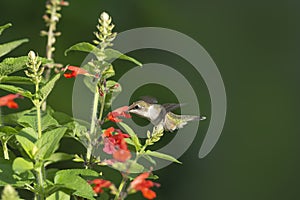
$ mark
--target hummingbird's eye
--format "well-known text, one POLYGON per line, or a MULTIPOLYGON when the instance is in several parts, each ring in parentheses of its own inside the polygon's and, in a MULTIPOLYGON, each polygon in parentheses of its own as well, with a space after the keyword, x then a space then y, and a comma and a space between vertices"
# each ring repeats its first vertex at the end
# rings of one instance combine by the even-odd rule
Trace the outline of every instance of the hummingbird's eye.
POLYGON ((141 106, 137 105, 133 108, 136 109, 140 109, 140 107, 141 106))

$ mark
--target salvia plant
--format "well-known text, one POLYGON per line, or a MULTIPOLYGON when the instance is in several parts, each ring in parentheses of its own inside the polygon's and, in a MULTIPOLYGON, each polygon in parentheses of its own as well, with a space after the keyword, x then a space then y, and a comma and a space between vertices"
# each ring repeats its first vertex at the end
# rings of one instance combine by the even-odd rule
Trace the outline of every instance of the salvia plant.
MULTIPOLYGON (((66 50, 66 54, 72 51, 79 51, 93 54, 90 60, 82 67, 69 65, 65 66, 55 61, 53 56, 55 42, 60 33, 55 30, 61 16, 60 11, 64 6, 69 6, 68 2, 61 0, 49 0, 46 4, 46 13, 43 17, 46 24, 46 30, 41 31, 41 35, 47 37, 46 56, 39 56, 38 52, 31 50, 25 56, 1 59, 0 68, 0 89, 8 93, 0 98, 0 107, 5 106, 12 109, 18 109, 18 103, 22 103, 24 97, 32 102, 32 108, 5 115, 0 115, 0 136, 2 151, 0 155, 0 185, 3 189, 1 198, 5 200, 12 199, 21 199, 18 190, 29 190, 37 200, 72 199, 110 199, 119 200, 127 198, 134 193, 141 192, 143 197, 147 199, 157 198, 153 188, 161 186, 154 179, 158 178, 152 170, 156 163, 153 157, 179 163, 181 163, 172 156, 149 150, 148 147, 156 143, 163 135, 163 129, 155 129, 148 131, 146 140, 140 140, 137 135, 121 118, 131 118, 127 105, 111 111, 112 102, 122 89, 119 83, 111 79, 115 74, 114 68, 111 62, 116 59, 120 59, 132 62, 138 67, 143 65, 138 61, 113 49, 113 42, 117 36, 111 16, 105 12, 100 15, 93 43, 85 42, 75 44, 66 50), (82 76, 86 89, 93 93, 92 114, 89 122, 85 122, 67 115, 60 111, 55 111, 46 103, 48 97, 60 78, 73 78, 82 76), (73 138, 85 147, 85 151, 77 155, 57 151, 63 137, 73 138), (53 168, 55 162, 69 161, 78 163, 79 168, 61 169, 53 168), (112 172, 106 173, 102 170, 108 166, 112 168, 112 172), (120 180, 112 179, 113 173, 119 174, 120 180), (150 163, 144 165, 139 162, 142 158, 150 163), (110 125, 114 123, 118 124, 121 129, 110 125)), ((0 57, 4 56, 18 46, 27 41, 27 38, 0 45, 0 57)), ((7 24, 0 27, 0 34, 12 25, 7 24)))

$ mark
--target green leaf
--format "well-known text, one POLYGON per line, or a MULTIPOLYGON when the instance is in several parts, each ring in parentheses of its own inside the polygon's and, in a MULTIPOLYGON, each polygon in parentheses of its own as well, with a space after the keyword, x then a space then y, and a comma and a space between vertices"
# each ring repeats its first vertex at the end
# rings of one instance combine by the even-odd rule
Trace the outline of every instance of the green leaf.
POLYGON ((67 128, 62 127, 60 128, 54 129, 43 134, 41 138, 38 139, 36 143, 37 151, 35 155, 34 156, 36 160, 44 160, 48 159, 51 155, 51 154, 55 152, 58 147, 59 142, 62 137, 67 129, 67 128))
MULTIPOLYGON (((26 114, 18 119, 17 123, 24 127, 30 127, 37 131, 38 130, 38 126, 37 121, 36 112, 33 112, 26 114)), ((43 131, 50 127, 54 127, 59 125, 58 123, 50 114, 46 113, 42 116, 42 121, 40 122, 44 125, 42 127, 42 131, 43 131)))
POLYGON ((62 191, 57 191, 59 192, 56 192, 52 194, 48 197, 47 196, 46 200, 70 200, 70 198, 71 198, 69 194, 66 194, 66 193, 62 191))
POLYGON ((0 186, 4 186, 8 184, 15 184, 16 182, 17 181, 13 178, 14 172, 12 169, 12 162, 8 160, 3 159, 5 158, 0 158, 0 186))
POLYGON ((46 161, 45 166, 49 165, 50 164, 58 162, 68 160, 72 160, 70 159, 74 158, 74 156, 66 153, 54 153, 47 159, 47 163, 46 161))
POLYGON ((0 64, 0 77, 3 76, 5 76, 23 69, 26 67, 26 63, 28 59, 27 56, 21 56, 23 57, 11 58, 7 58, 3 60, 0 64))
POLYGON ((33 83, 30 78, 18 76, 2 76, 4 77, 0 77, 0 83, 18 84, 21 84, 32 85, 33 83))
POLYGON ((19 112, 8 114, 4 116, 0 116, 3 118, 1 119, 3 124, 14 126, 18 125, 17 120, 25 114, 30 112, 33 110, 31 109, 32 110, 27 110, 19 112))
POLYGON ((0 89, 6 90, 6 91, 14 93, 18 94, 17 93, 23 96, 28 98, 32 98, 33 95, 32 94, 30 91, 23 89, 22 88, 10 85, 8 85, 0 84, 0 89))
POLYGON ((0 36, 4 30, 12 26, 12 24, 11 23, 7 23, 7 24, 0 26, 0 36))
POLYGON ((10 185, 6 185, 3 190, 1 197, 2 200, 20 200, 20 198, 17 191, 10 185))
POLYGON ((9 136, 17 134, 18 132, 17 130, 9 126, 1 126, 0 129, 0 135, 3 136, 9 136))
POLYGON ((18 135, 21 136, 25 137, 31 141, 33 143, 35 143, 37 140, 37 134, 38 136, 37 130, 36 132, 33 128, 29 127, 27 127, 22 129, 21 129, 18 135))
POLYGON ((117 162, 113 163, 112 167, 117 170, 122 172, 135 173, 140 173, 144 171, 144 167, 141 165, 131 160, 128 160, 128 161, 124 163, 122 162, 117 162), (130 168, 127 167, 130 166, 130 168))
POLYGON ((141 144, 138 137, 132 129, 126 124, 122 122, 119 122, 120 125, 125 129, 126 133, 128 133, 130 135, 131 139, 132 140, 137 151, 139 151, 142 145, 141 144))
POLYGON ((30 161, 26 160, 25 159, 21 157, 17 157, 13 162, 13 163, 12 167, 15 172, 15 173, 20 174, 27 171, 28 170, 32 170, 34 168, 34 164, 30 161))
POLYGON ((1 57, 6 54, 10 52, 14 49, 19 46, 23 43, 28 42, 28 39, 22 39, 18 40, 10 42, 3 44, 0 45, 0 57, 1 57))
POLYGON ((152 151, 148 150, 144 153, 147 155, 158 158, 166 160, 177 163, 182 164, 182 163, 175 158, 169 155, 155 151, 152 151))
POLYGON ((55 180, 54 179, 55 184, 59 184, 69 189, 74 190, 73 194, 84 198, 90 199, 94 199, 93 194, 94 196, 94 192, 92 188, 82 176, 97 177, 98 177, 98 173, 92 170, 86 169, 70 169, 66 170, 60 170, 60 171, 56 173, 55 180))
POLYGON ((106 57, 105 60, 109 60, 107 61, 118 59, 126 60, 136 64, 136 65, 141 66, 142 66, 142 63, 131 57, 121 53, 121 52, 118 51, 113 49, 106 49, 105 52, 106 57))
POLYGON ((60 73, 59 73, 55 75, 50 81, 46 83, 47 84, 43 86, 40 91, 42 96, 42 101, 44 101, 50 93, 54 87, 56 82, 57 82, 57 79, 58 81, 61 75, 60 73))
POLYGON ((98 49, 95 45, 85 42, 80 42, 82 43, 78 43, 72 46, 65 51, 65 54, 66 56, 69 51, 79 51, 88 53, 92 53, 98 57, 104 57, 104 53, 99 50, 101 49, 98 49))
POLYGON ((30 158, 33 158, 33 155, 36 150, 36 146, 34 144, 31 140, 24 136, 18 135, 16 135, 17 142, 18 141, 21 145, 22 147, 30 158))

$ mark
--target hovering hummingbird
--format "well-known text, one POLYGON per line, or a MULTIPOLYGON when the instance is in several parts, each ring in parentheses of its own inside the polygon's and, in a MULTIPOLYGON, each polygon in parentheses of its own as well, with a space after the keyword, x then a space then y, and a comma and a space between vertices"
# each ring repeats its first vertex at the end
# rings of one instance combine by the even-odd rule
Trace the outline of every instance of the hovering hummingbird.
POLYGON ((143 97, 138 101, 133 103, 129 106, 128 111, 135 114, 145 118, 149 120, 154 126, 158 128, 162 128, 167 131, 172 132, 182 127, 187 124, 188 121, 201 120, 203 120, 207 118, 204 116, 181 115, 178 115, 171 112, 173 110, 180 107, 183 104, 176 104, 172 103, 168 104, 158 104, 157 100, 155 98, 151 97, 143 97))

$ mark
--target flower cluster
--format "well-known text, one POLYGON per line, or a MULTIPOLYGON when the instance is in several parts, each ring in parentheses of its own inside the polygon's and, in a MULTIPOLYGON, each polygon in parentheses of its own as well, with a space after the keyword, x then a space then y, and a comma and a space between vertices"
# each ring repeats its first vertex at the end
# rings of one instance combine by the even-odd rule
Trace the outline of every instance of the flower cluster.
POLYGON ((128 149, 127 144, 125 140, 125 138, 129 138, 129 135, 127 134, 122 133, 121 130, 117 129, 113 128, 115 127, 110 127, 104 131, 102 135, 104 143, 104 146, 103 151, 108 154, 112 154, 114 159, 117 161, 124 162, 131 158, 131 154, 129 150, 128 149))
POLYGON ((130 184, 129 189, 128 187, 129 192, 132 192, 141 191, 143 195, 146 199, 152 199, 156 198, 156 193, 152 190, 150 188, 155 186, 158 187, 161 185, 153 182, 149 180, 145 180, 149 177, 150 173, 151 172, 144 172, 144 173, 136 177, 130 184))
POLYGON ((91 181, 88 181, 89 184, 93 186, 93 189, 96 194, 102 193, 104 192, 103 188, 109 188, 113 185, 110 181, 102 179, 95 179, 91 181))

